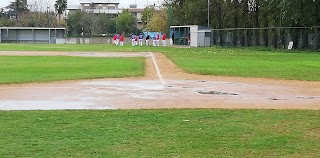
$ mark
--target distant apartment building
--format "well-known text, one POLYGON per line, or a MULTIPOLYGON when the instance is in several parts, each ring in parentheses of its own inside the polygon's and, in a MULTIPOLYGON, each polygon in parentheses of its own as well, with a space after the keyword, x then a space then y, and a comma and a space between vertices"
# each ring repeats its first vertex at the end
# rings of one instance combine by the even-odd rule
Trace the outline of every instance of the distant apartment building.
POLYGON ((118 14, 122 12, 122 10, 118 8, 119 4, 120 4, 120 0, 79 0, 79 5, 69 5, 68 4, 67 9, 70 15, 76 11, 80 10, 96 14, 102 13, 107 14, 111 17, 116 17, 117 15, 118 14))
POLYGON ((144 11, 144 9, 142 8, 137 8, 137 5, 135 4, 131 4, 133 5, 129 5, 131 6, 127 9, 135 19, 137 23, 137 27, 140 29, 142 29, 143 26, 142 21, 142 15, 144 11))

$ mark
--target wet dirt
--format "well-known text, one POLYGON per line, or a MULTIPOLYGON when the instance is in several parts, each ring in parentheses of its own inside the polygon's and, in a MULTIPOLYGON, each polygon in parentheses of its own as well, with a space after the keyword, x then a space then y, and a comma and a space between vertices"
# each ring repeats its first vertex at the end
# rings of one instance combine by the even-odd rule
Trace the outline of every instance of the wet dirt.
POLYGON ((72 109, 148 109, 171 108, 216 108, 239 109, 305 109, 320 110, 320 82, 298 81, 269 79, 230 77, 211 76, 188 74, 181 70, 170 60, 164 55, 160 53, 124 53, 68 52, 11 52, 0 52, 0 55, 37 55, 46 56, 57 55, 91 57, 146 57, 146 75, 142 77, 134 77, 118 79, 105 79, 85 80, 63 81, 47 83, 40 83, 0 85, 0 110, 49 110, 72 109), (163 79, 160 80, 159 73, 163 79))

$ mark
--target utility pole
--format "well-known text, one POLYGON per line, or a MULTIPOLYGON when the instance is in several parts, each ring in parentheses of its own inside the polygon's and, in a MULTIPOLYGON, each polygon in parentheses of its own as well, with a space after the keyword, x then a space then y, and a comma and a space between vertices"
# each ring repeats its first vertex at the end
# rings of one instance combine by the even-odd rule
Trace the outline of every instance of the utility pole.
POLYGON ((172 6, 173 0, 168 0, 167 4, 168 2, 167 7, 168 5, 168 36, 170 36, 170 27, 172 23, 172 6))
POLYGON ((209 29, 210 25, 210 0, 208 0, 208 15, 207 16, 208 20, 207 18, 208 22, 207 26, 209 29))

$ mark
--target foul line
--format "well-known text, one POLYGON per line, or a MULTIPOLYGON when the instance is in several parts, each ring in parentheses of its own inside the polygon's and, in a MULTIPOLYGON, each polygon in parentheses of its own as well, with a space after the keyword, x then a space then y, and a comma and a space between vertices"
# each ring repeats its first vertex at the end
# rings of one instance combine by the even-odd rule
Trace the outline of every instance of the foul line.
POLYGON ((160 71, 155 59, 153 55, 153 53, 149 52, 153 61, 154 66, 156 70, 158 77, 161 83, 161 84, 165 84, 165 83, 160 71))

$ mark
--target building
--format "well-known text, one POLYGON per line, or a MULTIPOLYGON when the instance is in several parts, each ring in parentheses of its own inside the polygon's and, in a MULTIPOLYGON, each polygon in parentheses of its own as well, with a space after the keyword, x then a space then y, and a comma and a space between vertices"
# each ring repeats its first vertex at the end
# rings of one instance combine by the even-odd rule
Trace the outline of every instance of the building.
POLYGON ((116 17, 117 15, 118 14, 122 12, 122 10, 118 7, 120 3, 120 0, 79 0, 79 5, 69 5, 68 4, 67 9, 70 15, 71 14, 75 12, 80 10, 96 14, 103 13, 107 14, 111 17, 116 17))
POLYGON ((142 29, 143 27, 142 19, 142 15, 144 11, 144 9, 142 8, 137 8, 137 5, 135 4, 131 4, 133 5, 129 5, 131 6, 127 9, 135 19, 137 23, 137 28, 142 29))
POLYGON ((29 27, 0 27, 0 43, 43 43, 60 44, 64 44, 65 42, 65 28, 49 28, 29 27))
POLYGON ((212 41, 213 36, 212 33, 212 29, 207 27, 204 27, 196 25, 187 25, 185 26, 170 26, 170 36, 169 38, 171 39, 173 32, 174 34, 174 41, 175 45, 189 45, 188 41, 188 35, 190 39, 190 46, 193 47, 208 47, 212 46, 212 41))

